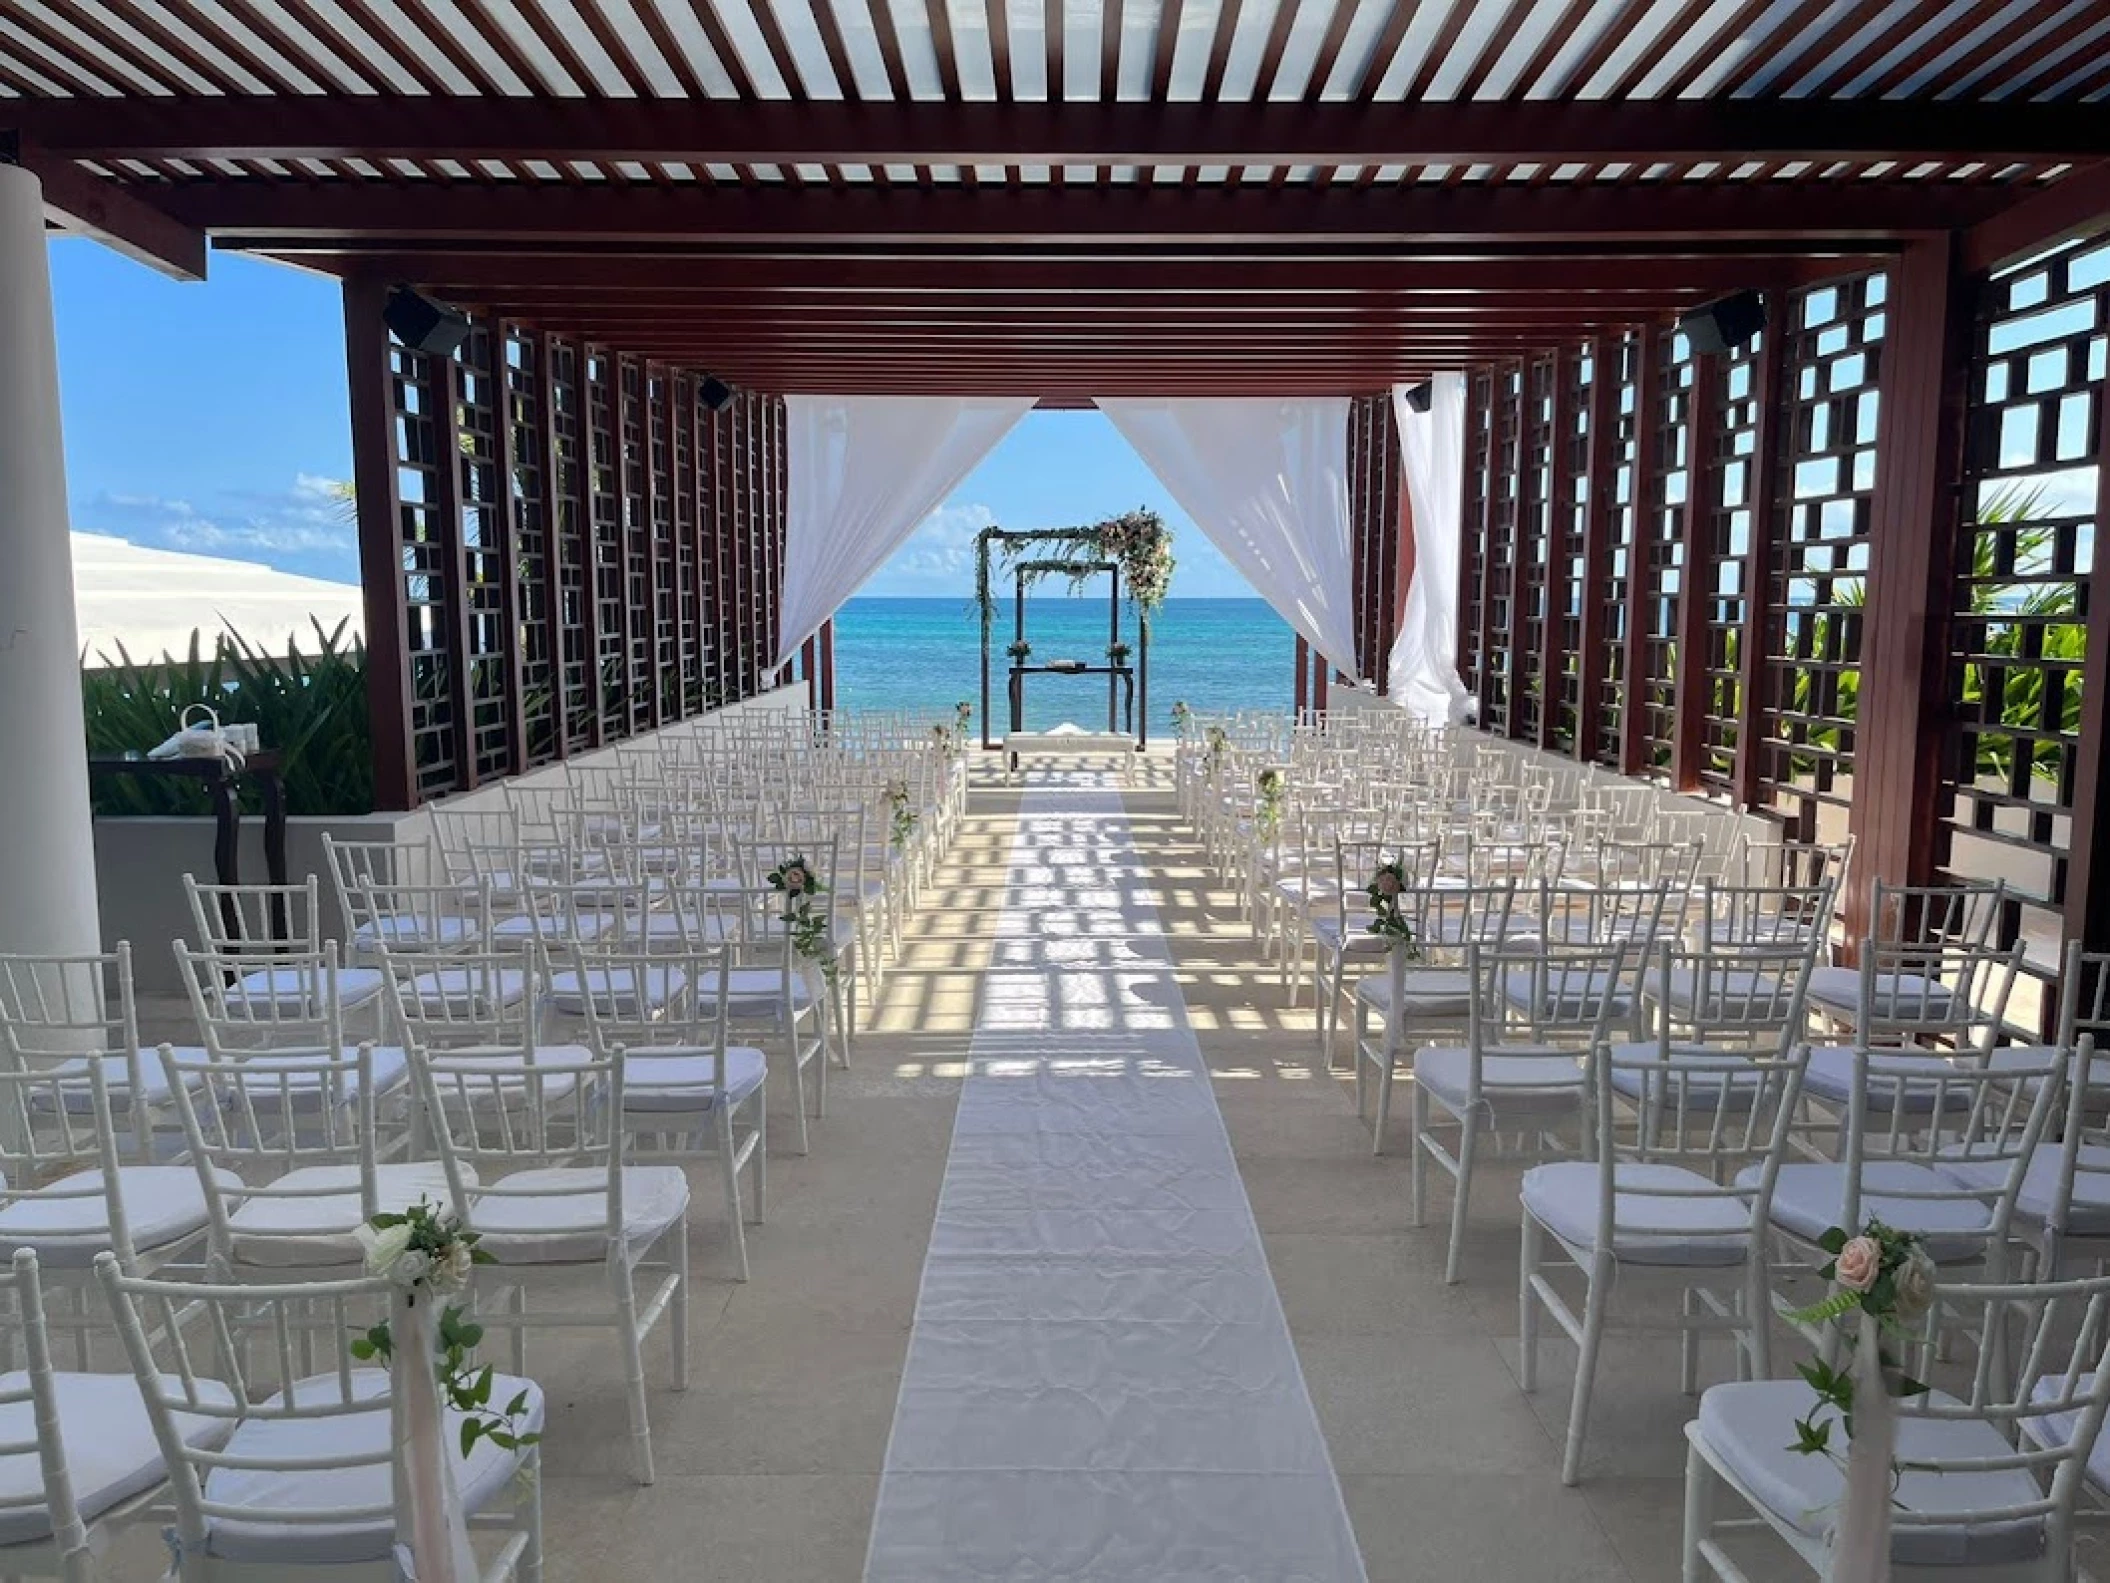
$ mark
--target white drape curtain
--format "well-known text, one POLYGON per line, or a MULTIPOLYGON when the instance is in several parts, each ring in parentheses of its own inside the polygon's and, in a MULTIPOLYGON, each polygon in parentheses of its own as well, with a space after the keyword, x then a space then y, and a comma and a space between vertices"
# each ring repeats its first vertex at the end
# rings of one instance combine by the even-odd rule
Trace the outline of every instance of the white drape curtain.
POLYGON ((1034 404, 1034 397, 878 397, 787 395, 787 456, 786 537, 777 665, 783 665, 857 591, 1034 404))
POLYGON ((1401 624, 1387 662, 1389 696, 1427 722, 1455 723, 1467 720, 1472 702, 1458 675, 1457 607, 1462 529, 1462 485, 1465 382, 1462 374, 1445 374, 1433 379, 1429 412, 1415 413, 1405 400, 1406 386, 1395 386, 1391 394, 1402 441, 1404 468, 1413 519, 1415 563, 1401 624))
POLYGON ((1241 398, 1176 399, 1097 398, 1102 410, 1211 541, 1269 603, 1338 670, 1358 680, 1353 616, 1353 574, 1346 461, 1348 398, 1307 399, 1241 398))

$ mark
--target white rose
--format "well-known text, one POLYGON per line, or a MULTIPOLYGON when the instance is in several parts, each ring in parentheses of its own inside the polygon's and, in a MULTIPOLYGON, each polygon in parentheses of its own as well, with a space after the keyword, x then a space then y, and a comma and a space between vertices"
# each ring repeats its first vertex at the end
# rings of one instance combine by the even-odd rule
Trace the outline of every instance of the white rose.
POLYGON ((1938 1273, 1934 1262, 1924 1249, 1915 1247, 1894 1274, 1895 1312, 1900 1322, 1909 1323, 1922 1317, 1932 1308, 1935 1297, 1938 1273))
POLYGON ((426 1278, 432 1267, 431 1256, 422 1251, 413 1250, 402 1253, 388 1273, 393 1284, 406 1288, 413 1287, 426 1278))
POLYGON ((406 1224, 399 1224, 381 1230, 364 1224, 356 1228, 355 1236, 364 1251, 364 1266, 368 1274, 378 1276, 392 1276, 393 1266, 406 1254, 412 1235, 411 1228, 406 1224))

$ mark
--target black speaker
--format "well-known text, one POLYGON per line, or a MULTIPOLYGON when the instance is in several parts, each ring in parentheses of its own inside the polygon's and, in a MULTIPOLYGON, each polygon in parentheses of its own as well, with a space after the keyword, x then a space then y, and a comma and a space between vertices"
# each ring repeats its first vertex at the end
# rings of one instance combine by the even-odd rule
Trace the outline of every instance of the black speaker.
POLYGON ((402 344, 414 350, 438 356, 451 356, 470 334, 470 321, 467 315, 447 305, 428 298, 407 287, 401 287, 391 292, 384 308, 383 318, 388 328, 402 344))
POLYGON ((1405 400, 1409 409, 1417 413, 1426 414, 1431 410, 1433 394, 1432 382, 1425 381, 1406 389, 1405 400))
POLYGON ((714 376, 706 376, 698 390, 698 399, 705 409, 713 413, 723 412, 732 402, 736 393, 731 386, 714 376))
POLYGON ((1760 292, 1747 290, 1698 308, 1680 318, 1677 328, 1686 335, 1695 354, 1720 353, 1747 342, 1759 334, 1767 322, 1764 299, 1760 292))

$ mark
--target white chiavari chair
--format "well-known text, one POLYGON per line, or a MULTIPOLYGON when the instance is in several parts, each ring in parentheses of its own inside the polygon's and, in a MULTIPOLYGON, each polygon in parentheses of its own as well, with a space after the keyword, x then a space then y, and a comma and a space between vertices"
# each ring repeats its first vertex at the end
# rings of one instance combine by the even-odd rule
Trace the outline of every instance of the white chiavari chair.
MULTIPOLYGON (((352 1362, 345 1343, 388 1317, 393 1288, 386 1280, 365 1278, 234 1285, 186 1284, 129 1276, 108 1259, 96 1269, 167 1464, 174 1521, 168 1532, 173 1583, 276 1583, 336 1577, 382 1580, 397 1577, 397 1547, 409 1545, 403 1480, 393 1436, 389 1371, 352 1362), (174 1321, 187 1309, 210 1342, 192 1346, 174 1321), (172 1337, 167 1365, 157 1360, 150 1335, 172 1337)), ((494 1528, 506 1536, 482 1567, 479 1583, 533 1583, 542 1575, 539 1446, 504 1444, 486 1435, 454 1467, 459 1497, 474 1529, 494 1528)), ((496 1373, 491 1381, 493 1403, 521 1405, 513 1430, 539 1437, 546 1417, 543 1393, 532 1381, 496 1373)), ((443 1441, 450 1452, 458 1441, 462 1414, 443 1403, 443 1441)))
POLYGON ((495 1262, 482 1267, 478 1289, 494 1289, 494 1303, 478 1307, 481 1321, 514 1331, 516 1370, 522 1365, 525 1332, 542 1327, 613 1328, 623 1361, 634 1476, 640 1484, 654 1479, 643 1357, 643 1342, 662 1317, 668 1318, 674 1387, 685 1390, 688 1379, 688 1180, 679 1166, 628 1162, 624 1055, 582 1053, 567 1059, 525 1050, 497 1069, 484 1051, 466 1055, 413 1048, 412 1063, 448 1178, 448 1203, 495 1262), (596 1272, 606 1281, 606 1307, 535 1307, 535 1293, 574 1286, 566 1277, 596 1272))
POLYGON ((1595 1160, 1547 1163, 1527 1170, 1521 1186, 1520 1384, 1535 1390, 1540 1314, 1550 1317, 1579 1348, 1561 1474, 1566 1485, 1578 1482, 1601 1342, 1610 1327, 1678 1336, 1682 1388, 1696 1392, 1701 1335, 1725 1334, 1737 1344, 1739 1378, 1770 1375, 1767 1219, 1775 1179, 1792 1129, 1802 1064, 1799 1036, 1810 958, 1805 954, 1758 951, 1748 956, 1679 950, 1665 943, 1646 972, 1655 982, 1687 984, 1695 1020, 1673 1037, 1667 1020, 1653 1042, 1603 1042, 1591 1052, 1595 1160), (1580 1313, 1564 1287, 1572 1270, 1585 1287, 1580 1313), (1637 1308, 1669 1297, 1676 1302, 1668 1313, 1642 1316, 1637 1308), (1738 1185, 1739 1172, 1759 1166, 1756 1184, 1738 1185))

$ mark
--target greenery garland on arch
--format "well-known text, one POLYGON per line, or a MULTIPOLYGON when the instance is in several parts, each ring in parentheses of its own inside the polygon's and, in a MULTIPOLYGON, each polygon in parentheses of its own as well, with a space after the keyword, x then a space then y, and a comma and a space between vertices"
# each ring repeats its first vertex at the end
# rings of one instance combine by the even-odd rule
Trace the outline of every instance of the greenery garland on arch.
POLYGON ((1174 566, 1170 532, 1156 512, 1140 509, 1086 527, 1024 531, 985 528, 976 537, 975 604, 985 627, 995 619, 996 607, 991 578, 992 546, 999 546, 1003 566, 1019 570, 1027 586, 1051 575, 1066 575, 1075 586, 1091 576, 1093 561, 1112 561, 1118 566, 1130 601, 1147 619, 1165 600, 1174 566), (1036 560, 1022 565, 1018 561, 1028 545, 1036 546, 1036 560))

